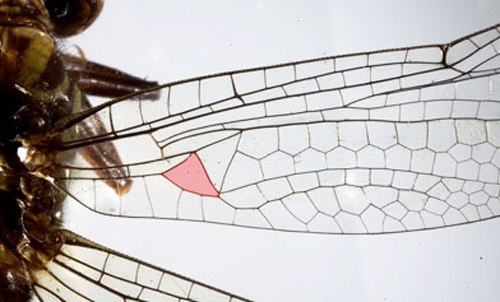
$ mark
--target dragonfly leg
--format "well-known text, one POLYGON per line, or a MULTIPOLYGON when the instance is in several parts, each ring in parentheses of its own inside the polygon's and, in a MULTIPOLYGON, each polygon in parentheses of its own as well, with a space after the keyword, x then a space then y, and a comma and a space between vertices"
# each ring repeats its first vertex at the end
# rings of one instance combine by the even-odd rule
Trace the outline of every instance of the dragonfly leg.
POLYGON ((159 99, 160 91, 157 89, 158 83, 154 81, 148 81, 107 66, 87 60, 81 50, 79 50, 81 55, 77 56, 66 54, 60 54, 61 59, 65 64, 66 72, 72 84, 77 85, 79 92, 83 95, 89 95, 113 98, 115 99, 95 107, 92 107, 86 98, 82 97, 80 110, 57 120, 52 126, 52 131, 56 133, 69 128, 85 119, 110 104, 117 101, 122 98, 126 98, 130 100, 149 100, 153 101, 159 99), (136 95, 126 96, 136 93, 136 95), (149 88, 152 91, 148 92, 149 88))
MULTIPOLYGON (((72 82, 77 88, 80 101, 74 104, 79 104, 74 113, 58 120, 53 125, 53 131, 58 132, 78 124, 78 137, 83 141, 89 137, 97 137, 109 134, 102 121, 96 113, 102 106, 106 106, 106 103, 93 108, 86 95, 116 98, 140 91, 158 86, 156 82, 144 80, 110 67, 86 60, 84 56, 75 56, 63 53, 62 58, 66 65, 66 72, 72 82)), ((125 194, 130 188, 132 181, 128 178, 128 174, 115 147, 111 141, 104 140, 94 144, 83 144, 80 153, 90 165, 96 168, 96 172, 100 178, 104 179, 106 184, 112 188, 119 195, 125 194)), ((157 90, 150 93, 141 93, 137 99, 155 100, 159 98, 159 93, 157 90)))
MULTIPOLYGON (((112 188, 119 195, 125 194, 130 188, 132 182, 128 177, 127 171, 123 166, 121 159, 113 143, 109 141, 104 141, 100 143, 86 145, 80 149, 80 153, 85 159, 85 160, 95 168, 106 167, 106 168, 95 170, 99 177, 105 179, 105 183, 112 188)), ((107 134, 108 132, 98 115, 92 115, 80 122, 78 128, 78 135, 81 139, 85 139, 87 137, 95 137, 101 135, 107 134)), ((81 107, 82 111, 90 109, 91 105, 87 98, 82 93, 82 98, 81 107)))
MULTIPOLYGON (((113 98, 122 96, 157 86, 158 82, 144 80, 121 71, 101 64, 86 60, 85 56, 76 56, 63 53, 62 58, 66 64, 67 68, 66 72, 73 82, 76 83, 80 90, 87 95, 93 95, 103 97, 109 97, 113 98)), ((158 91, 149 93, 141 94, 141 99, 156 100, 159 96, 158 91)))

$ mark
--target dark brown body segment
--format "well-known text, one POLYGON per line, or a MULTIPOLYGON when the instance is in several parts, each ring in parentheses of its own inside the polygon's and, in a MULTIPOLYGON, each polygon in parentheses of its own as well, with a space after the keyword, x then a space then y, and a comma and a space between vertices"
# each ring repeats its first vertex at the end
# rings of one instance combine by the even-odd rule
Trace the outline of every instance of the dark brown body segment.
MULTIPOLYGON (((65 194, 55 187, 44 177, 55 175, 58 158, 57 148, 63 136, 62 131, 54 133, 51 127, 69 115, 89 109, 90 105, 84 95, 85 92, 108 96, 117 96, 155 85, 103 66, 91 62, 84 64, 77 58, 59 54, 54 36, 67 36, 80 32, 96 18, 102 5, 101 1, 93 0, 68 1, 68 6, 64 6, 64 1, 46 1, 34 0, 28 1, 0 0, 0 96, 2 108, 0 114, 0 302, 24 302, 29 300, 33 293, 33 284, 36 278, 31 272, 43 269, 45 264, 57 254, 64 239, 59 234, 60 204, 65 194), (21 147, 26 150, 26 158, 20 158, 17 151, 21 147)), ((106 165, 121 166, 121 160, 111 142, 89 147, 82 148, 83 156, 94 166, 106 165)), ((99 176, 106 179, 122 177, 123 181, 108 180, 108 184, 119 194, 125 193, 130 185, 122 168, 116 168, 107 173, 102 172, 99 176)), ((85 121, 75 136, 97 135, 105 131, 98 119, 94 117, 85 121)))

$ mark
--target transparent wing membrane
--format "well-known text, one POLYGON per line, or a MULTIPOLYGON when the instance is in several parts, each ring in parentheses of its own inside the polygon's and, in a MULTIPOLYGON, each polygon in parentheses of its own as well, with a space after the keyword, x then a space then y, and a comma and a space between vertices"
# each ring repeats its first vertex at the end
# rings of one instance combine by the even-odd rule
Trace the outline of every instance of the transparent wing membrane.
POLYGON ((87 144, 112 141, 121 155, 124 167, 133 183, 129 193, 119 196, 97 175, 96 170, 117 167, 92 167, 79 156, 61 168, 67 176, 58 178, 74 199, 93 211, 114 216, 185 220, 287 231, 327 233, 383 233, 430 229, 489 219, 500 215, 500 56, 499 25, 448 44, 390 50, 327 58, 203 77, 162 86, 160 101, 124 100, 111 103, 98 113, 110 132, 105 135, 64 142, 69 153, 87 144))
POLYGON ((240 302, 247 301, 211 287, 167 271, 151 266, 140 261, 96 245, 78 237, 74 234, 66 232, 67 238, 77 238, 77 242, 64 244, 61 253, 47 265, 46 269, 38 271, 34 274, 36 284, 35 289, 37 298, 43 302, 70 301, 75 302, 100 301, 113 302, 146 301, 151 302, 186 301, 240 302))

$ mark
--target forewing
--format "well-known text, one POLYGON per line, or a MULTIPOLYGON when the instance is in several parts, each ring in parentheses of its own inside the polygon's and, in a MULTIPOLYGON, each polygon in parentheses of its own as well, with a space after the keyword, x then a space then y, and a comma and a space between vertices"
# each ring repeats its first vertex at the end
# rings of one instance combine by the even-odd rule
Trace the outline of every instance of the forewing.
POLYGON ((124 167, 133 183, 130 193, 119 196, 95 173, 96 169, 110 169, 114 167, 92 167, 79 157, 60 169, 67 176, 55 179, 79 202, 94 211, 110 215, 199 221, 256 228, 304 232, 335 233, 382 233, 429 229, 489 219, 500 215, 499 185, 500 149, 500 86, 499 25, 448 44, 398 49, 327 58, 203 77, 162 86, 160 101, 115 100, 97 113, 106 124, 109 132, 98 136, 64 142, 68 153, 88 144, 113 141, 123 161, 124 167))
POLYGON ((102 302, 130 302, 134 301, 163 302, 187 301, 214 302, 240 302, 249 301, 181 276, 147 264, 140 261, 97 245, 65 230, 63 235, 72 242, 63 245, 60 253, 42 270, 33 272, 35 293, 38 299, 43 302, 85 302, 89 301, 102 302))

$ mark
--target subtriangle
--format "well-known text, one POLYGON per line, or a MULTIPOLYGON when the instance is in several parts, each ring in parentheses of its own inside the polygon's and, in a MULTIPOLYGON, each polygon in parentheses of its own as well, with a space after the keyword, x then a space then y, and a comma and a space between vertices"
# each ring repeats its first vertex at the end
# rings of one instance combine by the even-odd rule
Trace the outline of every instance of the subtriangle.
POLYGON ((212 183, 203 164, 197 154, 193 152, 182 162, 162 173, 163 176, 182 189, 202 196, 207 196, 218 197, 219 193, 212 183))

